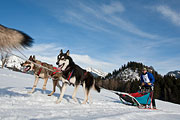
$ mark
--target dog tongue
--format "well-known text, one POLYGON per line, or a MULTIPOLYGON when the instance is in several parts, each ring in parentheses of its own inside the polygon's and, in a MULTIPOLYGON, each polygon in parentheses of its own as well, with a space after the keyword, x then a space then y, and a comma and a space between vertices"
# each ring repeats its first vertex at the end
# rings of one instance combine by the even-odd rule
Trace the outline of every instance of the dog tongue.
POLYGON ((64 65, 60 65, 57 69, 57 70, 61 71, 63 66, 64 65))
POLYGON ((29 68, 27 67, 23 69, 23 71, 24 73, 28 71, 29 68))
POLYGON ((57 70, 60 71, 61 71, 61 67, 58 67, 57 70))
POLYGON ((27 72, 26 67, 24 70, 23 68, 23 73, 26 73, 27 72))

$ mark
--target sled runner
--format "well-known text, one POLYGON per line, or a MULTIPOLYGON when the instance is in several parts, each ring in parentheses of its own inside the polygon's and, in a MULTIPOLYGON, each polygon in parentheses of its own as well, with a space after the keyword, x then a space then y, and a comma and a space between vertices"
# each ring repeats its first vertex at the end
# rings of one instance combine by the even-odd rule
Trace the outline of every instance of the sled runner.
POLYGON ((152 106, 152 101, 153 91, 150 87, 149 89, 140 89, 138 92, 134 93, 129 93, 117 92, 113 92, 119 96, 120 100, 123 104, 129 105, 136 106, 139 108, 144 109, 153 109, 152 106))

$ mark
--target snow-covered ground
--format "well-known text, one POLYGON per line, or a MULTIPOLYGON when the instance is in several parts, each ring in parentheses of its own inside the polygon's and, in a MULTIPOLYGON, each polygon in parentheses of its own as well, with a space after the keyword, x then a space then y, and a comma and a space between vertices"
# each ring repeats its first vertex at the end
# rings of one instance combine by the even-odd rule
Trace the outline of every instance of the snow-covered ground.
POLYGON ((91 92, 92 101, 85 105, 79 104, 83 101, 84 95, 82 88, 83 87, 79 87, 77 95, 78 101, 77 103, 72 100, 71 95, 73 91, 73 87, 68 85, 63 101, 57 105, 55 102, 59 96, 59 90, 57 89, 56 93, 52 96, 47 96, 52 90, 52 82, 53 81, 49 80, 47 85, 47 89, 44 93, 42 90, 43 81, 41 78, 38 84, 36 91, 32 94, 27 93, 32 87, 34 80, 34 76, 26 74, 10 71, 6 69, 0 69, 0 120, 53 120, 64 119, 73 120, 90 120, 94 119, 99 120, 180 120, 180 105, 175 104, 158 100, 156 100, 158 110, 149 110, 139 109, 135 107, 131 106, 123 105, 125 104, 120 103, 118 96, 107 90, 102 90, 100 94, 93 90, 91 92))

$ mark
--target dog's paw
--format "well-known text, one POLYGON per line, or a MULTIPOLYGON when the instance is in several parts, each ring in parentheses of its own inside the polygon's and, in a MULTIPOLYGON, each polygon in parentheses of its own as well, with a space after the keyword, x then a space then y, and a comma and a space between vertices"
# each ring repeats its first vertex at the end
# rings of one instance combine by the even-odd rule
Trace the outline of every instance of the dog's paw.
POLYGON ((85 105, 87 102, 85 101, 81 104, 85 105))
POLYGON ((78 101, 77 98, 72 98, 76 103, 78 101))
POLYGON ((58 100, 57 99, 56 104, 58 104, 62 101, 60 100, 58 100))
POLYGON ((29 94, 30 94, 34 93, 31 91, 26 92, 29 94))
POLYGON ((46 90, 46 87, 43 87, 42 90, 46 90))

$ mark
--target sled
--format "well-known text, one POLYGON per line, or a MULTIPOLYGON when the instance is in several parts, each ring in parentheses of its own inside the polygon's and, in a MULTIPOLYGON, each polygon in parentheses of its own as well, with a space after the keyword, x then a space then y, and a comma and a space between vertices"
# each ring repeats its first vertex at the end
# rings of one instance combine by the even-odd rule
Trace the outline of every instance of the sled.
POLYGON ((152 101, 153 91, 149 89, 147 90, 148 89, 144 90, 146 89, 142 90, 139 90, 139 91, 135 93, 131 93, 117 92, 113 92, 118 95, 120 100, 123 104, 134 106, 136 106, 141 109, 155 109, 153 108, 152 107, 152 101))

